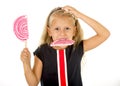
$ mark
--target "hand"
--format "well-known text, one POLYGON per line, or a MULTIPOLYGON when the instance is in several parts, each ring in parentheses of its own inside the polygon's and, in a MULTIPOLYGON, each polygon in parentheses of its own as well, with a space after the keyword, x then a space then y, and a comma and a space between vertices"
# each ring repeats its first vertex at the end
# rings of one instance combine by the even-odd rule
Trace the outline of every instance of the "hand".
POLYGON ((67 12, 73 15, 78 18, 79 18, 79 16, 80 12, 74 8, 70 6, 66 5, 68 6, 65 6, 61 9, 63 9, 67 12))
POLYGON ((31 56, 29 51, 28 48, 24 48, 23 51, 22 50, 20 57, 21 55, 21 61, 24 63, 30 64, 30 60, 31 56))

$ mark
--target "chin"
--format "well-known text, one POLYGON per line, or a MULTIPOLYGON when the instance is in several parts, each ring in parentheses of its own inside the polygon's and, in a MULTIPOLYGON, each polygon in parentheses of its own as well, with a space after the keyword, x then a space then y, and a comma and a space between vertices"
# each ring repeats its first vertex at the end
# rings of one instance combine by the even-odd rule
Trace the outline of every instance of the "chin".
POLYGON ((63 46, 57 46, 53 47, 56 49, 63 49, 67 48, 67 45, 63 46))

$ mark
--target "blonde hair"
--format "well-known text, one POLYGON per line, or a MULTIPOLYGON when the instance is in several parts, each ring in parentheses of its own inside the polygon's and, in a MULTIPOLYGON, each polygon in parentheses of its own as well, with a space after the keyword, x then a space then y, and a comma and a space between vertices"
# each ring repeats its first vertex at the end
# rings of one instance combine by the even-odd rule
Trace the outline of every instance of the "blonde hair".
POLYGON ((70 13, 65 12, 65 10, 64 10, 60 7, 56 7, 58 8, 53 9, 50 13, 47 18, 46 23, 44 27, 44 28, 41 38, 41 43, 39 44, 43 44, 47 43, 48 45, 52 42, 52 38, 48 35, 47 28, 49 27, 50 23, 51 17, 56 15, 57 17, 57 15, 66 16, 71 18, 74 19, 76 28, 76 32, 74 37, 73 38, 73 39, 75 42, 74 46, 75 45, 76 46, 80 43, 83 38, 83 32, 80 26, 78 19, 76 19, 74 15, 70 13))

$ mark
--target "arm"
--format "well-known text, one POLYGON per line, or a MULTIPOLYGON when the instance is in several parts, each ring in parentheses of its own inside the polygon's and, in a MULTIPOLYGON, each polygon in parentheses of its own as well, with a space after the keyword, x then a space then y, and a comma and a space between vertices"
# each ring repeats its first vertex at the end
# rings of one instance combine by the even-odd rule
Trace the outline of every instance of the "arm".
POLYGON ((97 34, 83 41, 84 43, 84 51, 87 51, 92 49, 96 47, 102 43, 109 37, 110 33, 106 28, 97 21, 89 17, 78 11, 72 7, 68 6, 66 6, 62 8, 64 9, 72 14, 76 17, 79 18, 85 22, 90 26, 91 26, 96 33, 97 34))
POLYGON ((42 67, 42 63, 35 55, 35 60, 34 64, 33 69, 31 68, 30 61, 30 53, 28 49, 26 48, 22 51, 21 55, 21 59, 23 63, 24 71, 27 82, 29 86, 37 86, 39 82, 41 75, 42 67))

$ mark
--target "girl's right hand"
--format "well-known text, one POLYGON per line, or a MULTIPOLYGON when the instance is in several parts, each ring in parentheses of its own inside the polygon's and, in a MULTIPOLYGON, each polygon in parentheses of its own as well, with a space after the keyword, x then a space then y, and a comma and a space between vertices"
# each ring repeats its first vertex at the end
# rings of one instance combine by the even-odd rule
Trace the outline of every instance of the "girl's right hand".
POLYGON ((30 65, 30 61, 31 55, 29 50, 27 49, 29 48, 24 48, 22 51, 20 57, 21 55, 21 60, 23 63, 24 64, 25 63, 30 65))

